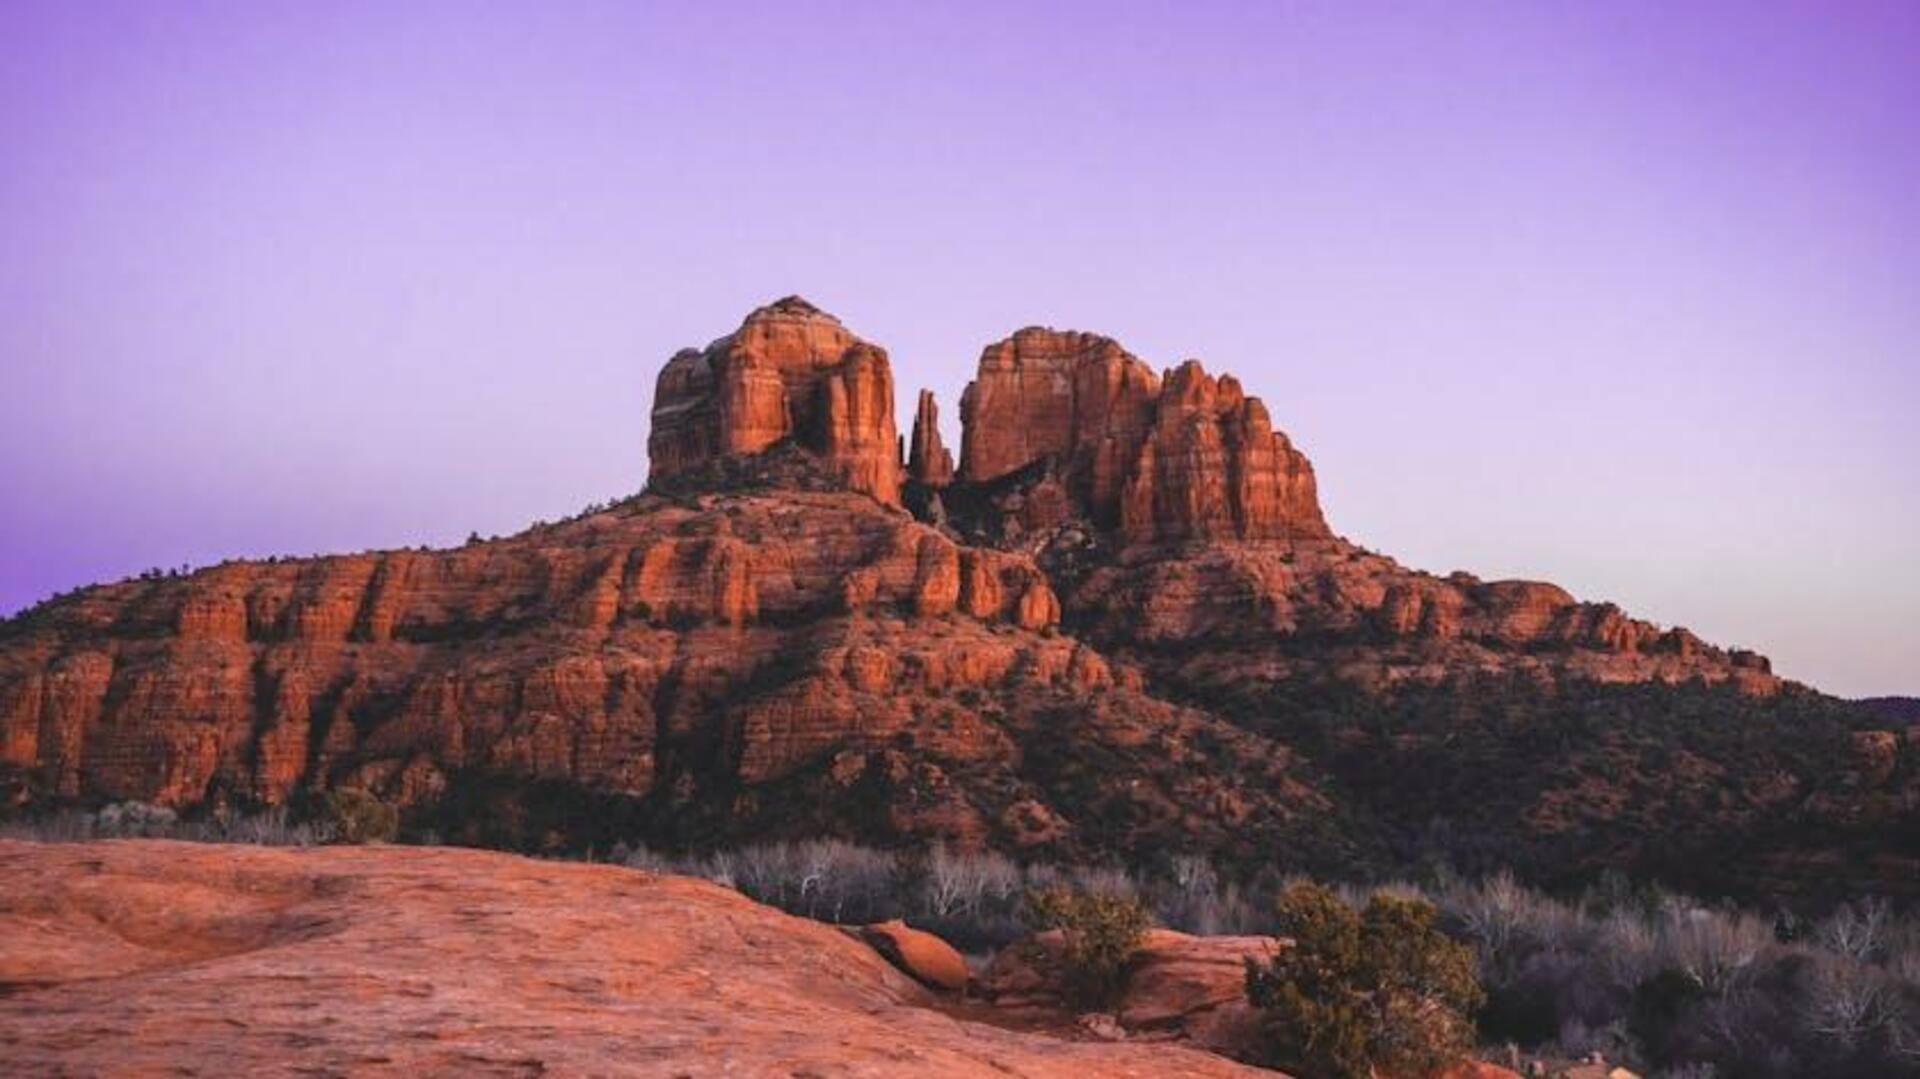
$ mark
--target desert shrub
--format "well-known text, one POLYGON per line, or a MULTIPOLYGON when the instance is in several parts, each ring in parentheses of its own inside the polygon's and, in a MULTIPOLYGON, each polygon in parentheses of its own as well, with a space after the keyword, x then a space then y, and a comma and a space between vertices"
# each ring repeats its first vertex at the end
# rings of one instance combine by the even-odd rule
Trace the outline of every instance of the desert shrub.
POLYGON ((1147 881, 1139 890, 1162 925, 1199 935, 1241 935, 1263 932, 1268 918, 1250 901, 1243 887, 1231 881, 1223 882, 1210 860, 1194 855, 1180 855, 1171 859, 1165 873, 1160 878, 1147 881))
POLYGON ((396 809, 368 792, 353 788, 340 788, 327 793, 321 802, 317 819, 330 830, 333 842, 355 844, 392 842, 399 833, 399 815, 396 809))
POLYGON ((1247 997, 1262 1013, 1266 1062, 1288 1070, 1335 1079, 1364 1079, 1376 1070, 1421 1075, 1464 1055, 1474 1038, 1468 1014, 1482 1002, 1471 951, 1437 929, 1438 912, 1431 903, 1378 892, 1358 913, 1325 886, 1296 884, 1284 893, 1278 903, 1279 929, 1294 941, 1265 964, 1247 960, 1247 997))
POLYGON ((255 814, 214 814, 203 824, 195 838, 206 841, 275 846, 311 846, 331 838, 326 827, 318 822, 294 821, 285 806, 273 806, 255 814))
POLYGON ((95 811, 72 809, 0 821, 0 837, 45 842, 75 842, 102 839, 133 838, 159 838, 199 842, 289 846, 310 846, 328 837, 328 828, 316 822, 293 821, 284 807, 271 807, 252 814, 218 810, 196 819, 185 819, 170 808, 135 802, 110 804, 95 811))
POLYGON ((1130 897, 1056 886, 1033 890, 1025 895, 1029 922, 1037 930, 1059 930, 1062 939, 1057 957, 1059 975, 1069 1003, 1081 1008, 1096 1008, 1110 1004, 1124 990, 1130 962, 1152 921, 1143 905, 1130 897))
POLYGON ((170 837, 178 830, 178 814, 170 808, 138 802, 123 802, 106 806, 95 815, 98 832, 102 837, 170 837))
POLYGON ((1815 927, 1813 938, 1821 948, 1859 962, 1867 962, 1880 957, 1891 930, 1888 905, 1883 901, 1871 897, 1860 902, 1842 904, 1815 927))

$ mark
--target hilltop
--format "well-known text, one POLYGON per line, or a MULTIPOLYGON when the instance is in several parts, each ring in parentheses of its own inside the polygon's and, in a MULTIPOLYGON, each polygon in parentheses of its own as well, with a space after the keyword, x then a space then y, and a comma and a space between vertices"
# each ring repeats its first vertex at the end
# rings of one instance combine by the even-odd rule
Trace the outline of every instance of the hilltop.
POLYGON ((1022 857, 1139 860, 1198 850, 1231 865, 1369 874, 1436 859, 1576 877, 1613 867, 1741 892, 1809 892, 1913 882, 1920 853, 1900 844, 1920 800, 1911 728, 1777 678, 1767 660, 1539 583, 1418 572, 1338 535, 1322 512, 1312 465, 1239 381, 1190 360, 1158 372, 1107 336, 1030 327, 987 346, 960 405, 959 461, 941 440, 933 395, 922 392, 906 439, 895 421, 892 359, 812 304, 793 296, 751 312, 734 332, 672 356, 657 376, 645 492, 566 521, 462 548, 229 564, 185 576, 97 586, 31 611, 0 629, 0 779, 15 810, 130 799, 192 809, 296 804, 333 787, 361 787, 402 808, 410 827, 462 842, 553 850, 636 838, 680 849, 807 834, 1007 850, 1022 857))

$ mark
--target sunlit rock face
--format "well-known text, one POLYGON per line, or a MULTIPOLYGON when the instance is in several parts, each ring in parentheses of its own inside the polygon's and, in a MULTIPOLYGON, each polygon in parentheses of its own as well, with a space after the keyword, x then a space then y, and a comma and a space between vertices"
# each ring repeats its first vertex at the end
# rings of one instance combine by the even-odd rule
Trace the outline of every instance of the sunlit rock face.
POLYGON ((759 453, 789 439, 811 453, 851 487, 888 504, 898 504, 901 477, 891 369, 885 352, 848 332, 837 319, 798 297, 788 297, 750 313, 738 330, 701 350, 683 349, 659 373, 648 446, 653 481, 687 473, 719 457, 759 453))
POLYGON ((1111 339, 1098 335, 1029 328, 987 347, 961 403, 964 434, 960 479, 987 484, 1043 460, 1053 462, 1073 511, 1099 527, 1115 530, 1124 545, 1158 544, 1217 539, 1257 540, 1324 537, 1329 534, 1318 504, 1311 464, 1273 426, 1262 402, 1245 394, 1235 378, 1208 376, 1196 360, 1181 364, 1163 379, 1111 339))

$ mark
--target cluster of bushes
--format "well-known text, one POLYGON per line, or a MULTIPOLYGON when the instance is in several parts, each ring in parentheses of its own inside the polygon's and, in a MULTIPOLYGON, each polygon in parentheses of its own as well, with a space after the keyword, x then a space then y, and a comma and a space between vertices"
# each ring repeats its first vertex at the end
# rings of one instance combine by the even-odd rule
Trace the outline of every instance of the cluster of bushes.
POLYGON ((53 842, 130 838, 157 838, 202 842, 289 846, 393 842, 401 836, 398 810, 367 792, 343 787, 319 797, 298 811, 280 805, 254 813, 216 812, 185 819, 170 808, 138 802, 114 803, 96 810, 69 809, 55 813, 0 822, 0 838, 53 842))
MULTIPOLYGON (((1687 892, 1762 902, 1779 883, 1758 867, 1819 864, 1816 856, 1868 860, 1880 854, 1914 852, 1913 815, 1900 795, 1920 776, 1920 747, 1901 742, 1884 775, 1865 774, 1853 740, 1856 732, 1888 726, 1886 718, 1858 705, 1792 686, 1760 699, 1725 685, 1546 683, 1515 673, 1399 687, 1380 695, 1352 685, 1302 679, 1206 696, 1209 707, 1249 730, 1271 736, 1304 755, 1334 780, 1350 810, 1378 827, 1381 844, 1337 865, 1360 874, 1398 874, 1409 867, 1445 865, 1480 876, 1508 869, 1558 889, 1582 888, 1610 867, 1687 892)), ((1811 870, 1791 881, 1797 893, 1832 903, 1853 897, 1844 878, 1811 870)))
MULTIPOLYGON (((1016 863, 998 854, 897 854, 826 839, 676 859, 619 847, 615 859, 649 869, 709 877, 793 913, 842 922, 903 917, 975 952, 1002 947, 1048 919, 1027 898, 1054 889, 1134 901, 1160 925, 1205 935, 1261 933, 1335 941, 1315 974, 1283 964, 1256 972, 1248 984, 1276 1021, 1283 1045, 1288 1024, 1330 1023, 1347 1040, 1344 1059, 1377 1058, 1397 1042, 1393 1020, 1415 1001, 1474 1015, 1478 1042, 1515 1045, 1531 1055, 1580 1060, 1595 1052, 1646 1071, 1770 1077, 1920 1075, 1920 919, 1873 900, 1843 906, 1817 920, 1708 906, 1679 895, 1609 877, 1577 896, 1557 899, 1500 873, 1477 881, 1441 874, 1422 884, 1332 887, 1338 911, 1289 877, 1228 884, 1203 860, 1182 857, 1153 872, 1016 863), (1309 990, 1292 999, 1281 987, 1314 978, 1350 987, 1345 997, 1309 990), (1447 940, 1471 949, 1474 991, 1443 944, 1447 940), (1337 999, 1352 1014, 1316 1017, 1307 1005, 1337 999), (1398 983, 1382 975, 1388 954, 1413 974, 1398 983)), ((1286 1058, 1276 1050, 1272 1058, 1306 1074, 1342 1074, 1339 1060, 1286 1058)))
POLYGON ((640 847, 615 846, 610 859, 635 868, 708 878, 789 913, 835 922, 866 923, 902 918, 940 935, 964 950, 986 953, 1027 935, 1034 926, 1034 913, 1027 897, 1063 889, 1092 896, 1144 900, 1141 879, 1118 868, 1020 864, 997 853, 958 854, 939 847, 926 851, 884 851, 838 840, 812 840, 754 846, 708 854, 671 857, 640 847))
POLYGON ((1842 905, 1818 920, 1705 907, 1683 897, 1610 879, 1570 900, 1542 895, 1501 874, 1479 882, 1442 879, 1428 889, 1456 933, 1474 945, 1489 999, 1479 1021, 1484 1036, 1580 1056, 1592 1051, 1666 1070, 1711 1064, 1725 1074, 1768 1077, 1819 1075, 1920 1076, 1920 921, 1873 900, 1842 905))

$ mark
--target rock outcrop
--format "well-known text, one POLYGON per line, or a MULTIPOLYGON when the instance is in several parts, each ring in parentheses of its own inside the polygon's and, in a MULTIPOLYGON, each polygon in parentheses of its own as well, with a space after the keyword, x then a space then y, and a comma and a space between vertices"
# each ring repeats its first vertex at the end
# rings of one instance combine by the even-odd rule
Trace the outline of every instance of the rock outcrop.
MULTIPOLYGON (((960 478, 972 484, 991 484, 1043 460, 1052 464, 1064 485, 1067 513, 1116 532, 1125 545, 1181 543, 1217 539, 1254 540, 1321 538, 1330 535, 1319 507, 1311 465, 1273 426, 1260 400, 1246 396, 1235 379, 1209 377, 1195 360, 1176 367, 1164 380, 1110 338, 1029 327, 984 350, 977 375, 962 398, 963 448, 960 478)), ((1027 531, 1055 523, 1029 514, 1022 522, 1027 531)))
POLYGON ((889 505, 899 502, 900 478, 891 371, 886 352, 850 334, 837 320, 795 295, 749 313, 738 330, 701 350, 683 349, 659 373, 648 445, 653 481, 692 472, 720 457, 760 453, 789 440, 814 454, 847 485, 889 505))
POLYGON ((0 843, 0 1035, 9 1076, 172 1074, 486 1075, 569 1074, 929 1076, 1146 1077, 1252 1076, 1256 1073, 1217 1056, 1179 1045, 1093 1042, 983 1023, 980 1013, 952 1010, 869 948, 822 924, 782 914, 711 883, 609 866, 542 861, 471 850, 407 847, 283 849, 146 841, 75 844, 0 843))
POLYGON ((1067 620, 1081 635, 1165 677, 1211 692, 1327 675, 1377 691, 1494 674, 1523 674, 1550 682, 1565 679, 1604 683, 1726 683, 1754 696, 1775 693, 1781 684, 1762 655, 1710 646, 1682 628, 1667 629, 1628 617, 1614 604, 1581 603, 1556 585, 1524 580, 1486 581, 1461 573, 1440 577, 1405 568, 1393 560, 1338 541, 1284 545, 1226 545, 1172 557, 1153 554, 1120 557, 1085 574, 1065 599, 1067 620))
POLYGON ((964 957, 944 940, 934 934, 907 926, 902 920, 895 919, 862 927, 858 936, 895 965, 928 987, 948 991, 961 991, 969 985, 970 973, 964 957))
POLYGON ((945 487, 953 481, 954 469, 951 453, 944 447, 938 426, 938 408, 932 391, 922 390, 919 395, 911 438, 908 466, 908 474, 911 479, 929 488, 937 489, 945 487))

